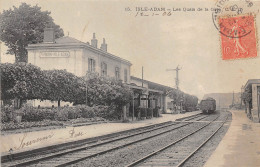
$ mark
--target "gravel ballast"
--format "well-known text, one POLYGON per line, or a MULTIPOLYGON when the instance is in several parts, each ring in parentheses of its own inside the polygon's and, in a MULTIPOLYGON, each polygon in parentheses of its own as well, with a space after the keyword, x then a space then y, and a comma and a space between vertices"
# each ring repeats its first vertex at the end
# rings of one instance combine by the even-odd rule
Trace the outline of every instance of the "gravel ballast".
MULTIPOLYGON (((193 131, 194 131, 194 127, 198 128, 208 123, 204 122, 200 122, 198 123, 194 123, 167 134, 162 135, 148 140, 143 141, 134 145, 133 145, 111 152, 108 154, 101 155, 93 158, 89 160, 83 161, 73 165, 71 166, 90 166, 88 167, 97 166, 124 166, 158 149, 180 138, 193 131)), ((210 116, 212 121, 212 117, 216 118, 216 115, 215 115, 210 116)), ((207 119, 203 120, 206 121, 207 119)))

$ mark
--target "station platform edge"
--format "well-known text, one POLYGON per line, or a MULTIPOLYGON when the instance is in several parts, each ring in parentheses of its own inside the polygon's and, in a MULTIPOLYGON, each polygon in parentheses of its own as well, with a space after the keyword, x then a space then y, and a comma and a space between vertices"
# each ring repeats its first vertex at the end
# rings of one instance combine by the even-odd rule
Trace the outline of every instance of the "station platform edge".
POLYGON ((109 123, 95 124, 86 126, 72 127, 68 127, 60 129, 53 129, 47 130, 22 133, 4 135, 1 135, 1 156, 5 155, 9 155, 10 153, 15 154, 34 150, 39 149, 46 147, 62 144, 69 142, 73 142, 79 140, 101 136, 137 128, 148 126, 155 124, 158 124, 169 121, 174 121, 181 118, 202 113, 199 111, 192 112, 188 112, 184 114, 162 114, 162 117, 143 120, 125 123, 109 123))
POLYGON ((221 141, 216 149, 205 164, 204 167, 260 167, 260 123, 255 123, 248 119, 245 112, 241 110, 231 110, 232 116, 232 121, 230 126, 227 132, 221 141))

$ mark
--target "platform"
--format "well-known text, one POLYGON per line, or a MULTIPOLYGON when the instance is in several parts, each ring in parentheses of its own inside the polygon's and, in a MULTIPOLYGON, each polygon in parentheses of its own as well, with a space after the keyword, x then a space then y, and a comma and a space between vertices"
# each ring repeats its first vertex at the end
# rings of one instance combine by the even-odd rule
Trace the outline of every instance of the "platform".
POLYGON ((35 149, 55 145, 75 141, 82 139, 90 138, 104 135, 108 134, 127 130, 151 125, 165 122, 170 121, 174 121, 177 119, 201 113, 200 111, 193 111, 195 112, 190 112, 183 114, 162 114, 162 117, 143 120, 126 123, 106 123, 90 125, 86 126, 74 127, 68 127, 60 129, 54 129, 41 131, 37 131, 25 133, 12 134, 1 136, 1 155, 9 154, 10 149, 12 149, 12 154, 15 153, 32 150, 35 149))
POLYGON ((204 166, 205 167, 260 167, 260 123, 254 123, 248 119, 245 112, 241 110, 240 111, 236 110, 231 110, 232 114, 232 121, 228 131, 220 143, 215 151, 208 160, 204 166))

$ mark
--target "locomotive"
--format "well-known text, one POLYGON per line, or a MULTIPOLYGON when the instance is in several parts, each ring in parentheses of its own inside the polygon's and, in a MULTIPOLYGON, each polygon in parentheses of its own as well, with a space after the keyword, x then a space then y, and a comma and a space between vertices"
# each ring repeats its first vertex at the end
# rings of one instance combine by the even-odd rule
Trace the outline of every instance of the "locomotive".
POLYGON ((205 100, 201 100, 200 104, 200 108, 203 112, 205 114, 210 114, 214 112, 215 112, 216 108, 216 100, 210 97, 206 98, 205 100))

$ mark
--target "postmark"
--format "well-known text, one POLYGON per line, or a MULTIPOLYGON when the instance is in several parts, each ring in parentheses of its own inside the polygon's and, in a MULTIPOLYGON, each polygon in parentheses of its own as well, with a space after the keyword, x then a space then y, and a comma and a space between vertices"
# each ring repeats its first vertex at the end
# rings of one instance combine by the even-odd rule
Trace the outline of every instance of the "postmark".
POLYGON ((242 18, 244 19, 242 23, 241 21, 240 24, 244 24, 243 27, 247 27, 247 29, 241 30, 240 35, 239 33, 236 37, 229 34, 228 29, 228 27, 233 26, 231 25, 235 24, 236 16, 244 15, 249 14, 254 14, 254 15, 260 10, 257 10, 258 8, 254 6, 254 3, 248 0, 238 1, 221 0, 217 1, 214 8, 213 7, 212 17, 213 23, 216 29, 223 35, 229 36, 229 37, 233 38, 237 38, 245 36, 251 33, 249 27, 245 25, 249 22, 246 17, 242 18), (220 17, 227 18, 227 17, 230 18, 229 21, 228 25, 222 24, 220 26, 219 22, 219 18, 222 18, 220 17))
POLYGON ((222 59, 225 60, 257 57, 257 46, 255 22, 255 18, 256 14, 252 12, 256 9, 253 8, 254 4, 250 0, 240 1, 219 0, 216 4, 214 12, 212 13, 212 17, 214 25, 220 34, 221 48, 222 59))

